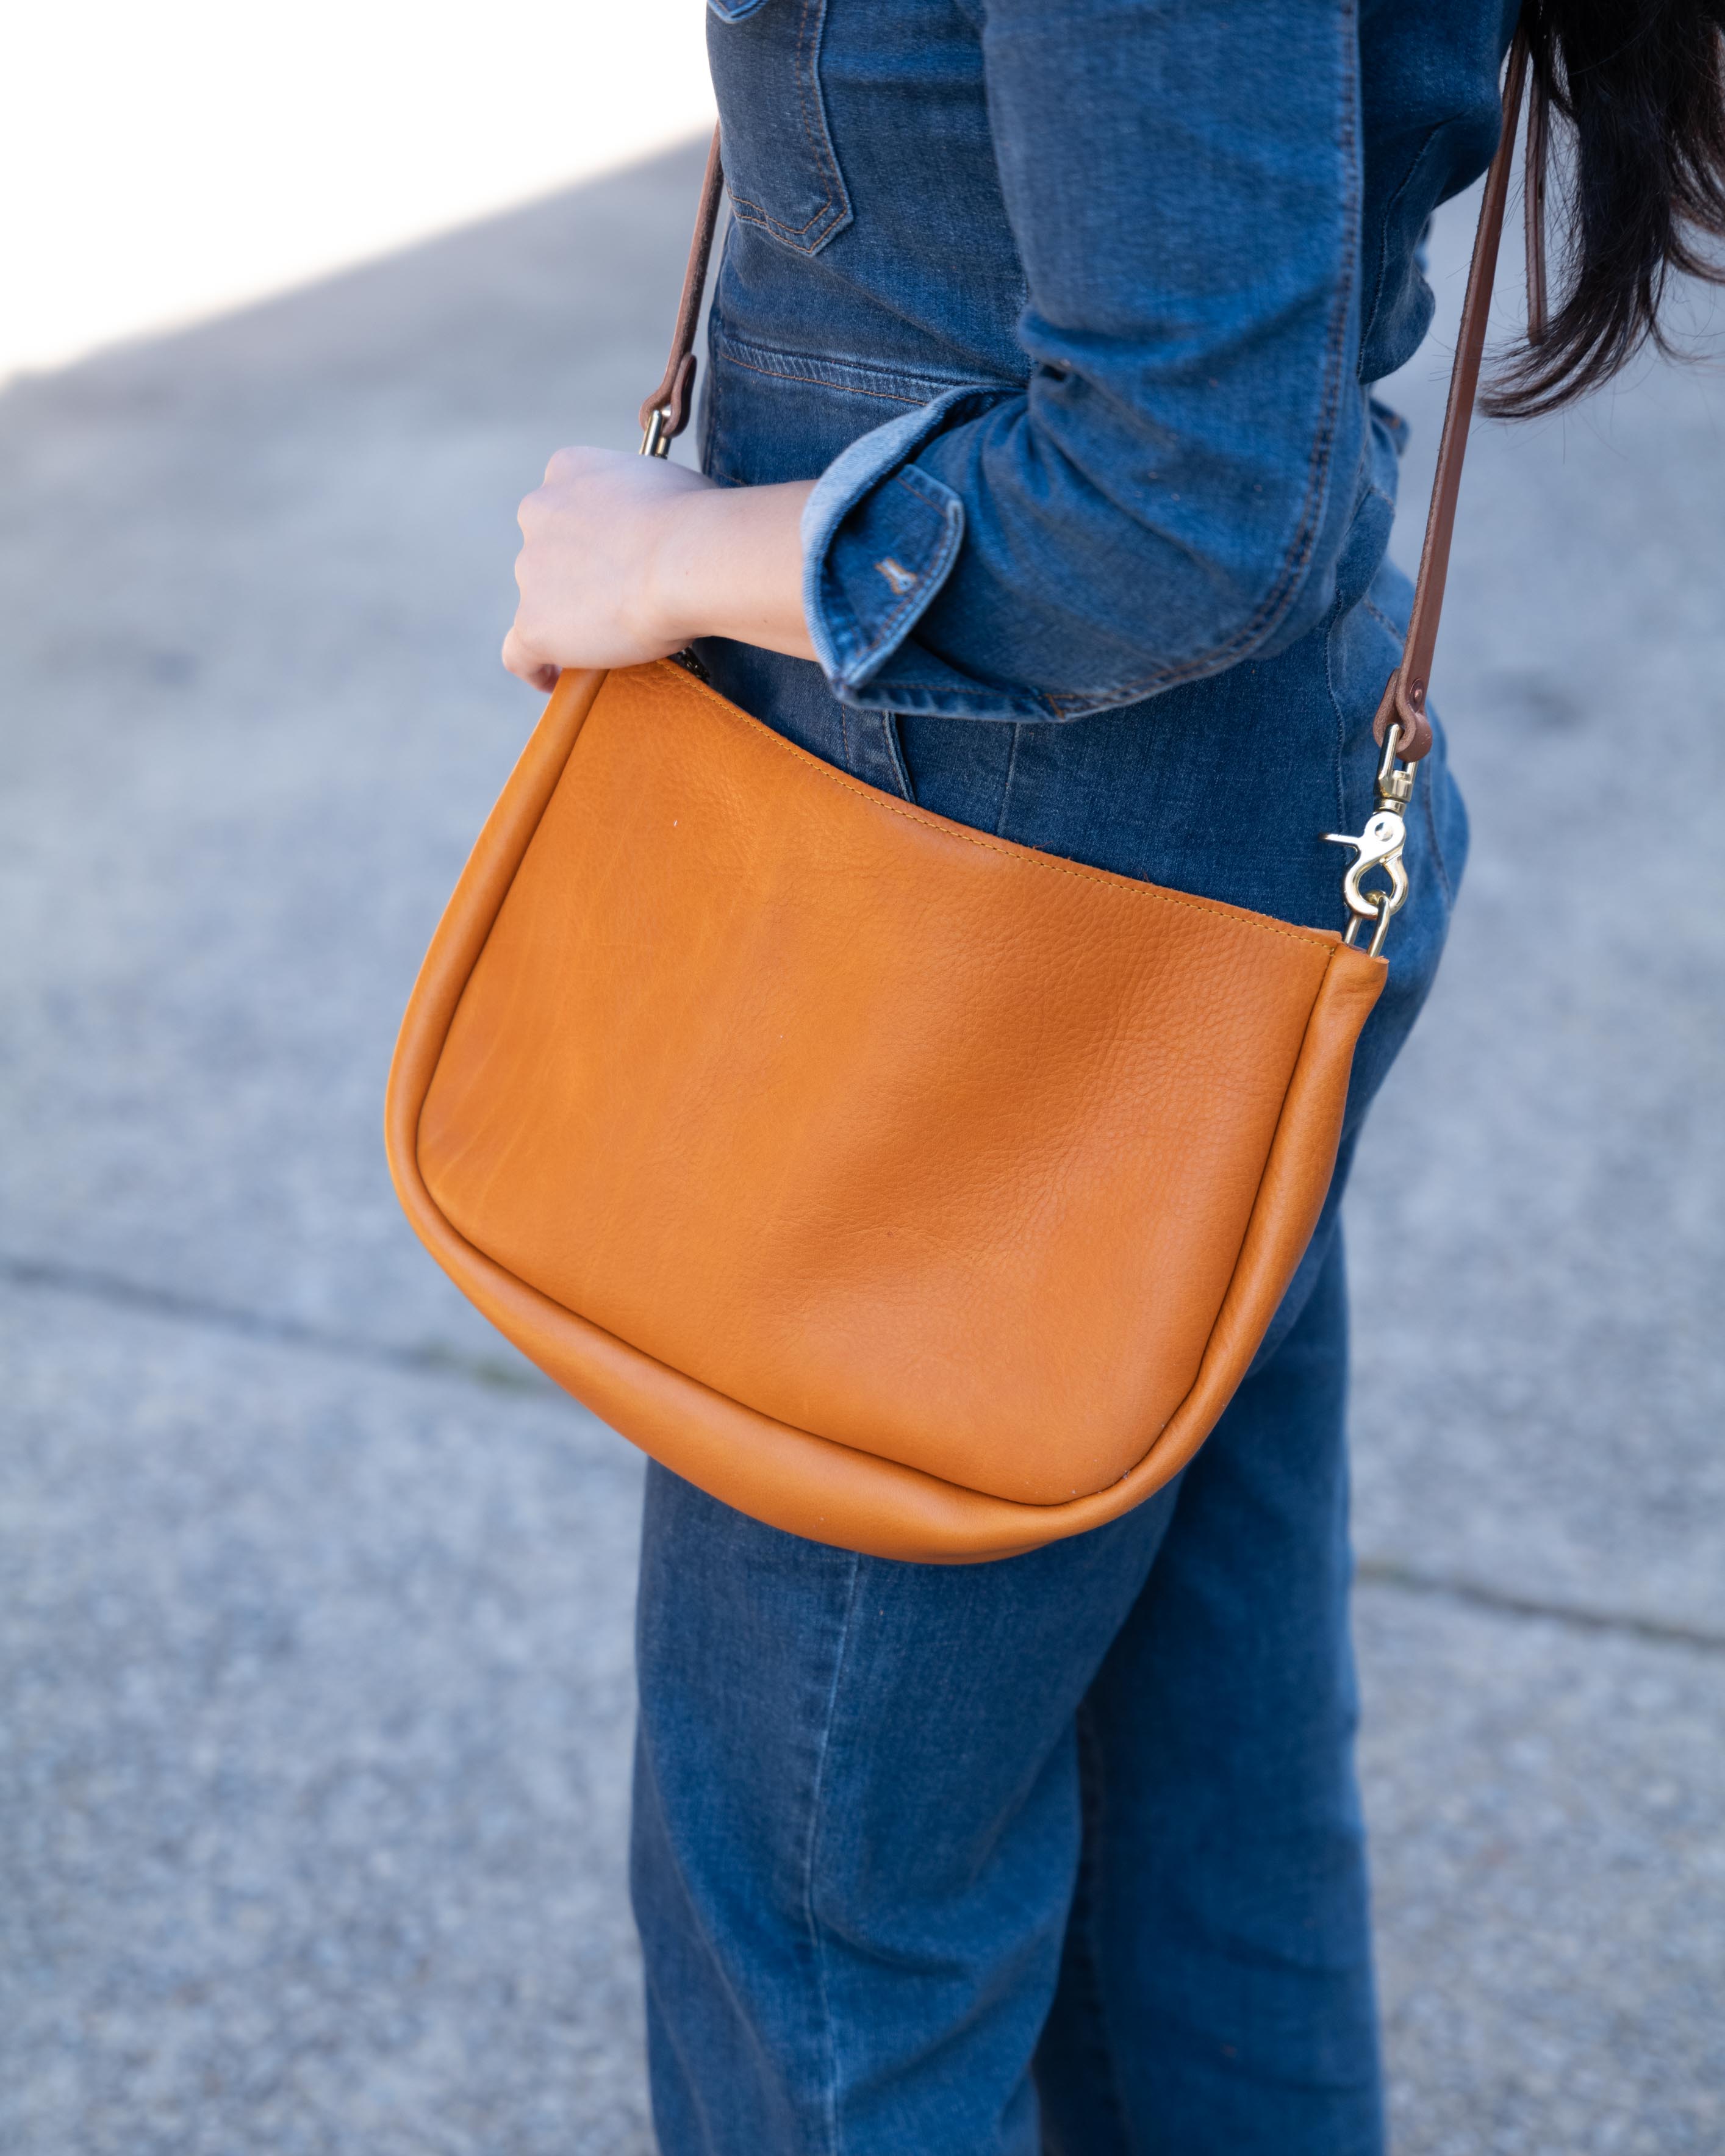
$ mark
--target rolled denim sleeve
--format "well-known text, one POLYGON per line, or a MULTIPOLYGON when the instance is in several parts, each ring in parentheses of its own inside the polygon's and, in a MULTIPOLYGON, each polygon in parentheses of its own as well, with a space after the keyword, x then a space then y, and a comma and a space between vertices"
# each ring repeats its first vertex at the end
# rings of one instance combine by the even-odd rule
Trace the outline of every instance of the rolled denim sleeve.
POLYGON ((1355 10, 1332 0, 985 0, 981 33, 999 173, 1027 280, 1019 333, 1029 371, 1024 390, 957 389, 860 438, 821 475, 804 511, 805 608, 820 662, 839 699, 856 706, 987 719, 1065 719, 1117 706, 1284 647, 1320 622, 1331 603, 1365 441, 1366 394, 1358 382, 1358 122, 1355 10))

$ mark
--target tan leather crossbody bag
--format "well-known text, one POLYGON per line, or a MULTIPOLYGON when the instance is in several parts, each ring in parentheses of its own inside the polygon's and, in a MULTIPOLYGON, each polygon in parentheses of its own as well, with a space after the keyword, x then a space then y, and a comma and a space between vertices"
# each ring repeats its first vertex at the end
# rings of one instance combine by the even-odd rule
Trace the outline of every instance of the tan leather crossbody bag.
MULTIPOLYGON (((1096 870, 981 834, 875 790, 790 744, 672 662, 563 675, 476 844, 427 954, 398 1040, 386 1109, 388 1156, 402 1204, 438 1262, 495 1326, 557 1382, 676 1474, 757 1518, 814 1539, 895 1558, 957 1563, 995 1558, 1090 1529, 1138 1504, 1190 1460, 1240 1382, 1310 1240, 1332 1177, 1355 1042, 1384 983, 1383 936, 1404 891, 1402 813, 1430 737, 1425 696, 1507 192, 1524 56, 1509 63, 1503 136, 1487 179, 1408 645, 1380 709, 1378 806, 1347 875, 1346 937, 1096 870)), ((688 413, 695 329, 721 187, 715 141, 670 368, 644 413, 648 452, 661 454, 688 413)))

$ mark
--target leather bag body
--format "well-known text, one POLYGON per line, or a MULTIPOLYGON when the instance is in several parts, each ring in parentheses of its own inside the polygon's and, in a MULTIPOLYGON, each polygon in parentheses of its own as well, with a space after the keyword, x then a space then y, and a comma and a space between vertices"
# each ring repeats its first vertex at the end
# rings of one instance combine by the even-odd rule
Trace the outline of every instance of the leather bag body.
POLYGON ((444 1269, 502 1332, 558 1383, 670 1469, 753 1516, 812 1538, 894 1558, 962 1561, 1003 1556, 1099 1524, 1147 1496, 1189 1458, 1231 1397, 1311 1237, 1332 1170, 1354 1044, 1386 969, 1340 937, 1057 859, 932 816, 811 757, 668 661, 608 675, 565 675, 475 849, 427 957, 399 1040, 387 1111, 390 1163, 408 1217, 444 1269))
MULTIPOLYGON (((1192 1458, 1242 1379, 1315 1229, 1333 1170, 1355 1044, 1384 982, 1386 963, 1341 937, 1057 858, 935 816, 809 756, 669 660, 619 672, 564 674, 474 850, 426 957, 398 1038, 386 1110, 390 1168, 413 1226, 455 1284, 540 1368, 665 1466, 734 1507, 800 1536, 886 1558, 932 1562, 993 1560, 1092 1528, 1143 1501, 1192 1458)), ((1486 190, 1408 651, 1386 690, 1378 731, 1424 752, 1425 683, 1509 173, 1509 120, 1486 190)), ((714 158, 670 367, 649 405, 649 449, 660 449, 687 412, 691 343, 719 182, 714 158)), ((1520 46, 1505 94, 1510 116, 1520 100, 1520 46)))

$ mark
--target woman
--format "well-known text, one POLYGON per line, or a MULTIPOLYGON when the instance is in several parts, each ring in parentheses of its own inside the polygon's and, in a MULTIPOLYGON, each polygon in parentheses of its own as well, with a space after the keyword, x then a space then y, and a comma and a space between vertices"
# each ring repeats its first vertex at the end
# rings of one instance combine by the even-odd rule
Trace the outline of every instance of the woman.
MULTIPOLYGON (((624 665, 693 645, 723 695, 868 783, 1033 847, 1322 927, 1337 924, 1338 858, 1320 834, 1363 826, 1376 760, 1370 722, 1405 629, 1409 587, 1386 562, 1400 426, 1368 393, 1417 348, 1432 312, 1416 249, 1428 216, 1488 162, 1515 0, 708 0, 733 216, 712 314, 700 476, 654 460, 565 449, 522 510, 521 603, 505 663, 543 687, 562 665, 624 665)), ((1386 990, 1360 1044, 1340 1163, 1323 1221, 1250 1374, 1204 1450, 1173 1485, 1113 1526, 1009 1562, 947 1568, 871 1560, 766 1528, 649 1468, 641 1579, 634 1897, 647 1962, 655 2117, 665 2155, 971 2156, 1032 2151, 1366 2156, 1383 2137, 1348 1622, 1345 1290, 1337 1208, 1361 1120, 1431 984, 1467 840, 1440 736, 1420 778, 1386 990)), ((1540 0, 1529 16, 1536 69, 1577 126, 1576 236, 1568 297, 1499 403, 1539 410, 1609 374, 1652 331, 1663 270, 1724 223, 1717 9, 1676 1, 1540 0)))

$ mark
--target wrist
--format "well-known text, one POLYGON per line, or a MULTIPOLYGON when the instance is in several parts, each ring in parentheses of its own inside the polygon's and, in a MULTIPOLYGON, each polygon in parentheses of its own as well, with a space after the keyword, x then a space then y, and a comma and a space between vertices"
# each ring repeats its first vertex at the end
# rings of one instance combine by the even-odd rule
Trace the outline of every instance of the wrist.
POLYGON ((702 636, 719 636, 805 659, 815 655, 803 612, 800 518, 813 482, 795 482, 754 486, 722 487, 709 483, 666 501, 654 543, 649 598, 656 633, 670 649, 702 636))
POLYGON ((711 482, 702 480, 670 494, 656 506, 655 527, 649 534, 643 582, 643 600, 651 639, 676 650, 703 634, 714 633, 710 616, 715 610, 711 566, 723 545, 723 535, 706 511, 721 490, 711 482))

